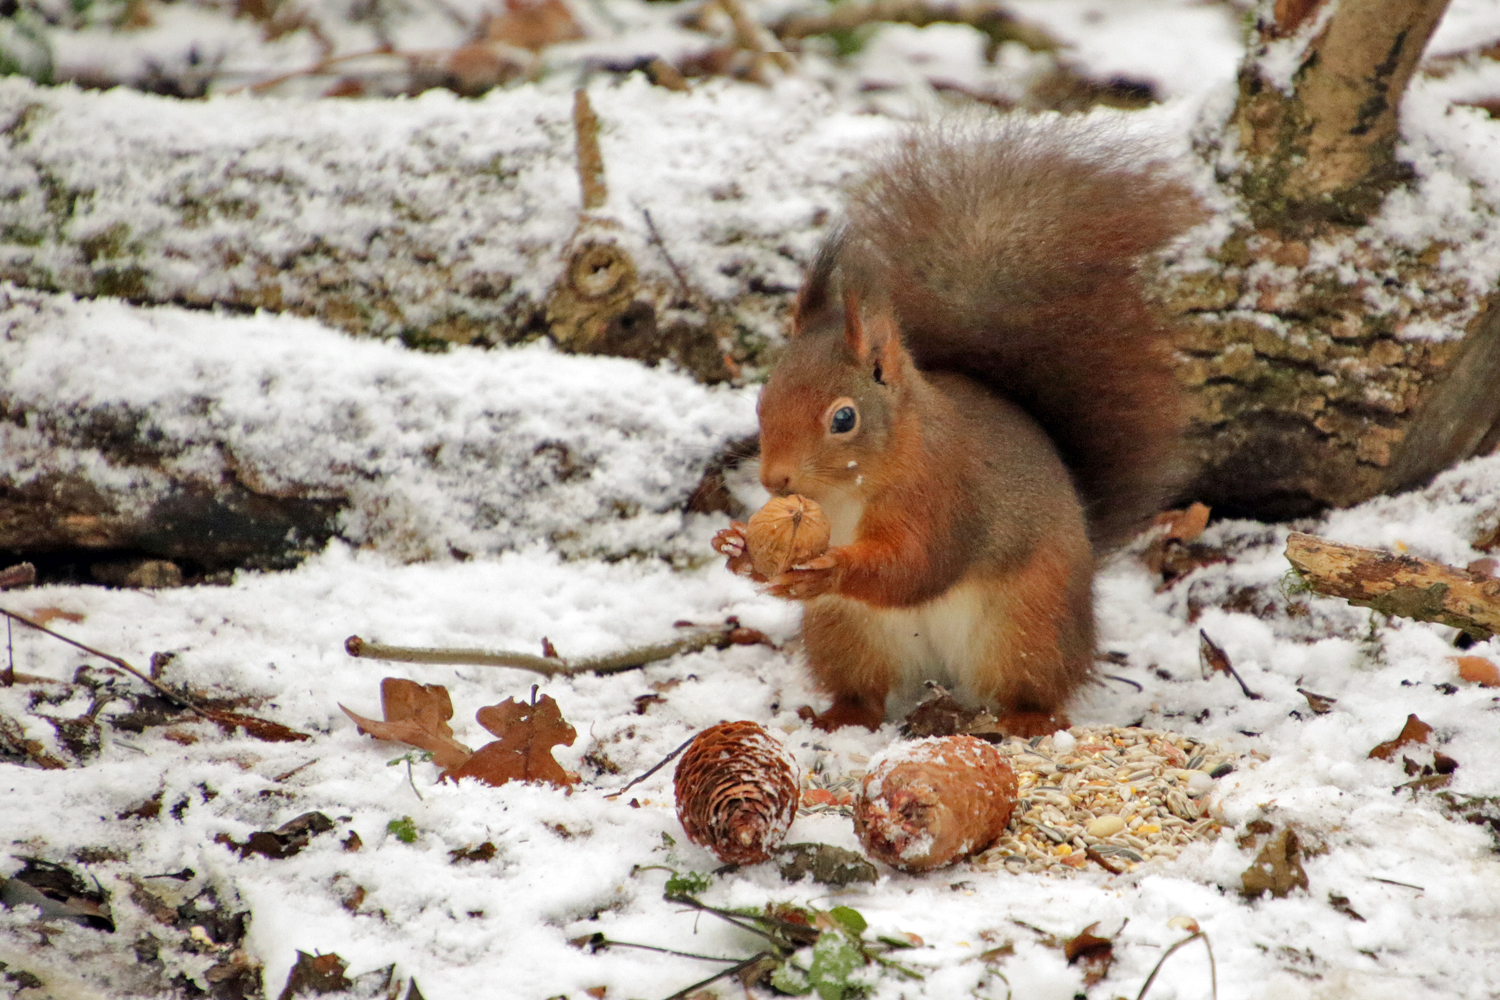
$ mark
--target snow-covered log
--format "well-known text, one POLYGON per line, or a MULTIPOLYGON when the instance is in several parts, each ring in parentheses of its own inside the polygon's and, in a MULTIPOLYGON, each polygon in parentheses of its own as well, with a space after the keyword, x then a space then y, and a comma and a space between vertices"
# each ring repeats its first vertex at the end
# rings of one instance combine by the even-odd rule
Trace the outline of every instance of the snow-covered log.
POLYGON ((40 87, 15 77, 0 80, 0 276, 26 286, 87 296, 308 315, 350 333, 402 338, 414 345, 519 343, 550 332, 560 344, 679 364, 711 382, 756 362, 778 328, 810 251, 838 208, 838 187, 873 141, 893 132, 894 122, 842 112, 813 85, 792 80, 765 91, 714 85, 681 95, 635 80, 591 90, 603 168, 603 204, 582 213, 573 92, 530 85, 472 101, 437 92, 400 102, 286 101, 231 97, 189 103, 119 90, 102 94, 40 87))

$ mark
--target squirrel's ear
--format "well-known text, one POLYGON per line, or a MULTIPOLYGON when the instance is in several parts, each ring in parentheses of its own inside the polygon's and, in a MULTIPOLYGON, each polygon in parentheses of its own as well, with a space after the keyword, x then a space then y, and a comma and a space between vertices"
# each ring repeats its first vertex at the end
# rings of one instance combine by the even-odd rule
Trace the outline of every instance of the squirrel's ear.
POLYGON ((881 310, 868 317, 863 316, 855 293, 851 291, 844 295, 845 315, 845 334, 847 344, 861 362, 871 365, 876 381, 885 383, 900 375, 907 357, 894 318, 887 310, 881 310))

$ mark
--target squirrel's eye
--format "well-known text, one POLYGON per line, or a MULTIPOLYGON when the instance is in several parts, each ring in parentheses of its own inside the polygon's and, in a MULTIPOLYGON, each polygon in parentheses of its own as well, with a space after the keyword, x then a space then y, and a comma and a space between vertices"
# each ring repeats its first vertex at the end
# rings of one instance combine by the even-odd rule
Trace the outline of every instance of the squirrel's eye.
POLYGON ((856 427, 857 417, 856 410, 851 406, 842 406, 833 413, 830 423, 830 431, 835 434, 843 434, 851 432, 856 427))

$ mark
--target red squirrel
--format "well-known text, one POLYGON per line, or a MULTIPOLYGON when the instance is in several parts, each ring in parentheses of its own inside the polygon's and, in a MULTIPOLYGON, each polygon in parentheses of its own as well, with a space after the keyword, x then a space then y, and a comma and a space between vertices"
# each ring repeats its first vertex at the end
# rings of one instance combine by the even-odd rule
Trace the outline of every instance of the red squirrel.
MULTIPOLYGON (((802 602, 805 651, 812 673, 834 703, 813 721, 824 730, 856 724, 874 729, 885 719, 888 694, 915 694, 923 680, 936 680, 997 713, 1008 732, 1030 736, 1068 726, 1062 706, 1093 674, 1092 577, 1097 556, 1117 546, 1167 499, 1180 473, 1183 408, 1171 363, 1168 329, 1143 299, 1140 261, 1201 219, 1197 199, 1157 165, 1121 166, 1118 154, 1066 122, 1012 121, 982 136, 930 131, 911 138, 852 190, 846 223, 825 241, 796 300, 789 344, 759 397, 761 482, 773 495, 800 494, 820 503, 833 528, 830 550, 767 581, 770 594, 802 602)), ((713 539, 733 571, 751 574, 743 525, 737 522, 713 539)))

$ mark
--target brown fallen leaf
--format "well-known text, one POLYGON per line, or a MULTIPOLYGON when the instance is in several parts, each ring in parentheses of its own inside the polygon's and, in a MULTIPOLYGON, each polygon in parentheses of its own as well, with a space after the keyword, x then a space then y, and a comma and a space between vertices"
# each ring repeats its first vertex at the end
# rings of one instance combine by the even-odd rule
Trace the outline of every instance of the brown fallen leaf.
POLYGON ((552 756, 552 747, 559 745, 571 746, 576 738, 576 730, 563 719, 557 703, 549 696, 537 697, 533 686, 531 704, 520 703, 511 698, 499 704, 482 708, 476 714, 476 719, 483 727, 500 738, 482 747, 461 764, 449 767, 441 776, 441 780, 472 777, 495 787, 515 780, 544 782, 557 786, 569 786, 578 780, 577 775, 562 768, 552 756))
POLYGON ((1113 962, 1113 945, 1110 939, 1097 936, 1092 932, 1099 926, 1097 922, 1088 926, 1076 936, 1063 942, 1064 955, 1070 965, 1083 962, 1085 987, 1091 987, 1106 977, 1113 962))
POLYGON ((946 689, 929 681, 928 688, 931 693, 909 713, 903 721, 901 731, 903 737, 913 739, 958 735, 967 733, 969 727, 980 714, 980 710, 962 706, 946 689))
POLYGON ((1330 893, 1328 900, 1333 909, 1358 922, 1366 922, 1364 917, 1354 910, 1348 897, 1343 895, 1330 893))
POLYGON ((1166 528, 1162 538, 1187 542, 1196 540, 1206 528, 1210 513, 1210 507, 1196 501, 1185 509, 1165 511, 1157 515, 1153 522, 1153 526, 1166 528))
POLYGON ((310 955, 298 949, 296 963, 290 972, 284 988, 277 1000, 291 1000, 295 997, 316 994, 340 993, 349 990, 354 984, 344 975, 347 965, 338 954, 310 955))
POLYGON ((243 728, 248 735, 266 742, 293 742, 310 740, 310 736, 275 722, 244 714, 230 711, 204 709, 201 715, 216 723, 226 735, 231 734, 237 728, 243 728))
POLYGON ((382 711, 385 717, 384 721, 375 721, 356 714, 340 704, 340 708, 365 732, 376 738, 401 742, 432 753, 434 762, 446 769, 454 769, 464 764, 473 753, 468 747, 454 739, 448 721, 453 715, 452 703, 446 688, 441 685, 424 685, 401 678, 388 677, 381 681, 382 711))
POLYGON ((1369 752, 1368 757, 1373 759, 1392 760, 1398 750, 1406 746, 1427 742, 1433 731, 1431 726, 1423 722, 1414 714, 1409 714, 1403 728, 1396 738, 1384 742, 1376 746, 1369 752))
POLYGON ((1326 714, 1330 712, 1337 699, 1327 696, 1320 695, 1304 689, 1298 688, 1298 693, 1302 694, 1307 701, 1311 710, 1316 714, 1326 714))
POLYGON ((1451 658, 1457 665, 1460 678, 1467 682, 1476 684, 1482 687, 1500 687, 1500 667, 1490 660, 1482 656, 1465 655, 1451 658))
POLYGON ((57 619, 61 619, 73 623, 82 623, 86 617, 83 613, 72 612, 58 607, 49 606, 37 609, 29 614, 29 618, 38 624, 45 625, 57 619))
POLYGON ((1261 850, 1253 863, 1242 874, 1242 895, 1248 898, 1259 897, 1269 890, 1274 898, 1284 898, 1295 888, 1309 889, 1308 877, 1300 862, 1300 844, 1294 831, 1287 827, 1271 839, 1261 850))
POLYGON ((232 847, 244 859, 255 853, 271 859, 284 859, 299 853, 315 836, 333 829, 334 823, 323 813, 314 811, 300 815, 272 831, 258 831, 251 834, 244 843, 235 842, 228 834, 218 834, 214 841, 232 847))
POLYGON ((563 0, 506 0, 504 13, 488 22, 485 33, 487 40, 537 52, 555 43, 583 38, 584 32, 563 0))

